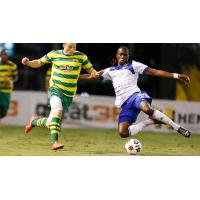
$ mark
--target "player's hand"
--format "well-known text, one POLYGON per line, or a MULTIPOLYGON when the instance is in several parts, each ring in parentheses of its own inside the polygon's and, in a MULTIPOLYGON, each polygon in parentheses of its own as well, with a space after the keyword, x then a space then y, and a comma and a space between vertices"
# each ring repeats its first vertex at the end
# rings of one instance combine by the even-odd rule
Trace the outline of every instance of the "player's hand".
POLYGON ((3 76, 0 78, 3 78, 4 82, 3 84, 6 86, 11 85, 12 84, 12 80, 9 80, 11 79, 7 76, 3 76))
POLYGON ((21 60, 22 64, 27 65, 28 65, 29 61, 29 58, 25 57, 21 60))
POLYGON ((102 75, 104 72, 104 70, 100 70, 102 71, 96 71, 95 73, 91 74, 91 77, 97 79, 99 79, 102 75))
POLYGON ((188 76, 184 74, 179 74, 178 77, 179 80, 184 82, 185 83, 190 83, 190 79, 189 76, 188 76))
POLYGON ((12 80, 7 80, 3 83, 7 86, 8 86, 12 84, 12 80))
POLYGON ((97 79, 99 78, 98 72, 95 70, 93 70, 90 75, 91 75, 92 78, 97 79))
POLYGON ((104 72, 104 70, 100 70, 102 71, 98 71, 97 73, 100 78, 104 72))

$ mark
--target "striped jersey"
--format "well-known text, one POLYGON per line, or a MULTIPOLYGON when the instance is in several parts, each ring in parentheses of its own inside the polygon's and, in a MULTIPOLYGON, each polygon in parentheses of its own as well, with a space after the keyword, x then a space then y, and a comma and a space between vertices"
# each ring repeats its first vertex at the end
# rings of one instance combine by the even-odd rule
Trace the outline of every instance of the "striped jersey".
POLYGON ((56 50, 50 52, 39 60, 43 63, 52 63, 52 70, 50 82, 50 87, 54 87, 60 89, 62 93, 66 96, 70 96, 71 97, 75 96, 77 89, 77 83, 80 73, 82 67, 86 70, 90 70, 92 67, 92 65, 88 59, 86 55, 78 51, 75 51, 73 55, 65 55, 63 51, 64 50, 56 50))
POLYGON ((118 107, 121 107, 124 102, 132 95, 136 92, 139 92, 140 90, 137 84, 139 74, 144 74, 148 68, 149 67, 141 63, 137 62, 133 60, 132 63, 121 65, 115 66, 108 68, 105 69, 103 75, 102 73, 102 78, 106 80, 112 80, 112 83, 115 91, 116 97, 115 105, 118 107))
POLYGON ((0 92, 5 93, 6 93, 10 94, 13 90, 14 86, 13 82, 15 78, 15 77, 17 74, 17 65, 14 63, 10 61, 6 62, 8 63, 0 63, 0 92), (5 81, 5 78, 4 77, 8 78, 9 83, 5 81))

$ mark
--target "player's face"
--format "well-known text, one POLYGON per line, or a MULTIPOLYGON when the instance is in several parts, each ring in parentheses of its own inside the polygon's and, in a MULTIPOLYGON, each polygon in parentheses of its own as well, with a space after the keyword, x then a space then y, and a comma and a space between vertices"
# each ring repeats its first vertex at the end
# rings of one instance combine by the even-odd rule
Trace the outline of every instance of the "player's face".
POLYGON ((121 49, 118 49, 116 56, 118 63, 118 65, 122 65, 128 62, 129 56, 129 52, 127 50, 123 49, 119 48, 121 49))
POLYGON ((64 53, 68 55, 71 55, 75 52, 76 48, 76 43, 63 43, 64 53))
POLYGON ((7 52, 3 50, 3 51, 0 52, 0 60, 4 62, 6 62, 8 60, 8 56, 7 52))

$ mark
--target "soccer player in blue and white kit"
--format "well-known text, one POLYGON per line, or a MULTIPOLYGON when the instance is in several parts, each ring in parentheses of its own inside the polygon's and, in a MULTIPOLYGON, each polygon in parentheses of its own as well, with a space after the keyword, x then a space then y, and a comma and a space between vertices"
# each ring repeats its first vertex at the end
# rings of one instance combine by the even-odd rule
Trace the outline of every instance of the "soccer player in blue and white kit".
MULTIPOLYGON (((139 74, 143 74, 167 78, 174 78, 184 82, 189 83, 190 79, 187 75, 181 74, 171 73, 164 71, 151 68, 141 63, 134 61, 134 60, 129 64, 129 48, 122 46, 117 51, 116 57, 117 59, 118 65, 107 68, 101 72, 99 72, 99 78, 106 80, 111 80, 115 91, 116 97, 115 105, 119 108, 121 108, 118 121, 118 129, 119 135, 123 138, 128 137, 134 135, 140 131, 145 127, 152 124, 159 122, 167 124, 171 126, 179 133, 186 137, 190 137, 191 133, 186 129, 177 124, 160 111, 155 109, 151 107, 152 100, 146 92, 140 90, 137 84, 139 74), (142 111, 149 116, 149 119, 143 121, 136 124, 132 124, 135 122, 140 111, 142 111)), ((87 75, 81 75, 80 79, 86 80, 90 80, 95 79, 87 75)))

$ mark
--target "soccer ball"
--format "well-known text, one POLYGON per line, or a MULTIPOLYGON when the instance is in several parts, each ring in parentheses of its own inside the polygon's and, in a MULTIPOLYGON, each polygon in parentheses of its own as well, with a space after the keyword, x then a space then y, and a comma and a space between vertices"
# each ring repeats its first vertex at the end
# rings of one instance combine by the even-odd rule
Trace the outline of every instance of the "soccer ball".
POLYGON ((136 155, 141 153, 142 147, 142 146, 139 140, 135 139, 131 139, 125 144, 125 148, 128 154, 132 155, 136 155))

